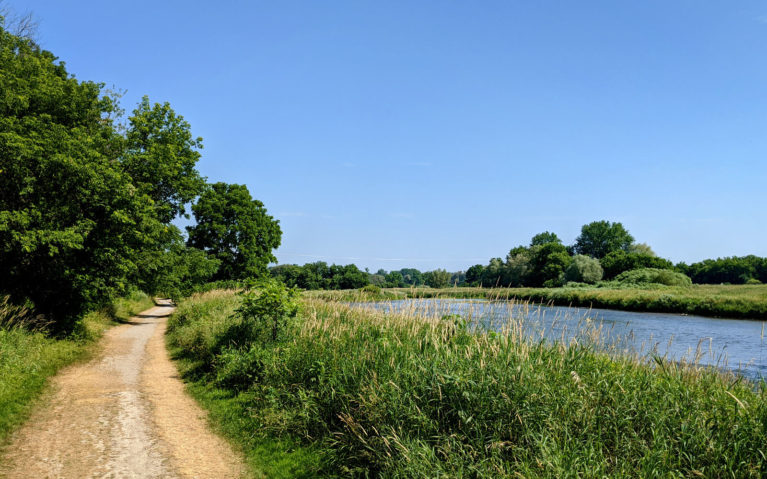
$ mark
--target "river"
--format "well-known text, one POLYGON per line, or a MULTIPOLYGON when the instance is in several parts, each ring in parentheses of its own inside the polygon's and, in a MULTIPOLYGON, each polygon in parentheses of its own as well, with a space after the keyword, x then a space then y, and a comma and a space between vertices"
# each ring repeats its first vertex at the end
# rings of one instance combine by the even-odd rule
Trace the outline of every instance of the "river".
POLYGON ((449 299, 409 299, 376 303, 356 303, 355 306, 395 312, 435 315, 456 314, 468 319, 473 326, 489 331, 499 331, 513 323, 528 336, 553 341, 593 341, 597 336, 600 347, 623 354, 637 354, 649 357, 654 354, 676 361, 685 360, 734 371, 753 380, 767 378, 767 347, 765 343, 766 321, 715 318, 662 313, 643 313, 601 309, 586 309, 558 306, 532 306, 504 301, 449 299))

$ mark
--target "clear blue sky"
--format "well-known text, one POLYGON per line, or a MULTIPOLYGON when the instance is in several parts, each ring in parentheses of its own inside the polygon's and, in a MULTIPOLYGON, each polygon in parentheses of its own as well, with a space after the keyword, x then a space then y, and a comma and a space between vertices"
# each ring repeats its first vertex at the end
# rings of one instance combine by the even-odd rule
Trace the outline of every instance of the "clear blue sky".
POLYGON ((525 1, 364 1, 249 2, 9 0, 17 10, 31 10, 40 22, 39 42, 60 57, 77 77, 127 89, 123 104, 129 111, 144 93, 154 101, 169 101, 206 144, 198 169, 212 181, 244 183, 282 224, 283 242, 276 254, 281 264, 319 260, 390 270, 408 266, 457 270, 501 256, 539 232, 549 229, 571 244, 584 223, 600 219, 622 222, 638 241, 649 243, 660 256, 689 262, 719 256, 767 253, 767 3, 755 1, 525 1))

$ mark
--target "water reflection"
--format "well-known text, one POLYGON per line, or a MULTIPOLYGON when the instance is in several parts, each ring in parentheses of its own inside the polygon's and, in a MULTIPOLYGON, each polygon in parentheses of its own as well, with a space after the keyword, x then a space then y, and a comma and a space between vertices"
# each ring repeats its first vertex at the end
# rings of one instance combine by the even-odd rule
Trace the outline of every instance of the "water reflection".
POLYGON ((458 315, 469 320, 474 327, 490 331, 500 331, 512 322, 519 331, 532 338, 553 341, 598 343, 601 347, 620 354, 659 355, 675 361, 684 360, 736 371, 752 379, 767 378, 767 353, 765 349, 765 321, 724 319, 661 313, 643 313, 598 309, 585 309, 557 306, 535 306, 505 301, 465 300, 461 299, 408 299, 378 303, 355 303, 354 306, 408 314, 444 316, 450 314, 458 315))

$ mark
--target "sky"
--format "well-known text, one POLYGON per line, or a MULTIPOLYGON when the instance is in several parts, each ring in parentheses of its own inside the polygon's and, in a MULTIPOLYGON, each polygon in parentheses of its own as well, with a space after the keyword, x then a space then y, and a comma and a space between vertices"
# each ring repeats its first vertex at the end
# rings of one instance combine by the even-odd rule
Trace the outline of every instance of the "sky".
POLYGON ((410 267, 456 271, 501 256, 543 230, 553 231, 567 244, 573 243, 582 225, 597 220, 620 221, 636 238, 670 260, 692 262, 713 257, 753 254, 767 257, 767 3, 756 1, 651 0, 639 2, 591 1, 304 1, 249 2, 5 0, 18 11, 31 11, 39 22, 38 43, 58 56, 76 77, 124 90, 123 107, 130 112, 144 94, 156 102, 167 102, 192 125, 192 133, 205 139, 199 170, 211 182, 243 183, 280 223, 284 236, 276 255, 280 264, 319 261, 388 270, 410 267))

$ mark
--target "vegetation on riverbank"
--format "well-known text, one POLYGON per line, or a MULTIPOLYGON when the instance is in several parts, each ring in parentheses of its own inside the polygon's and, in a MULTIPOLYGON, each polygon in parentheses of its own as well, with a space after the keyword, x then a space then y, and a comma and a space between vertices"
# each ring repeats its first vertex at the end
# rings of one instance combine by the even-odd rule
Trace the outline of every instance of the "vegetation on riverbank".
POLYGON ((304 292, 307 296, 339 301, 375 301, 414 298, 470 298, 496 300, 514 299, 546 304, 614 309, 643 312, 661 312, 729 318, 756 319, 767 319, 767 285, 694 285, 686 287, 672 287, 660 285, 625 286, 609 284, 601 287, 583 285, 555 288, 396 288, 376 290, 320 291, 304 292))
POLYGON ((181 363, 184 375, 224 432, 248 451, 272 451, 257 465, 269 476, 280 476, 279 460, 292 468, 282 476, 431 477, 763 477, 767 472, 767 394, 764 383, 756 387, 731 375, 658 360, 649 364, 644 358, 611 357, 585 344, 551 345, 524 337, 511 317, 504 333, 471 334, 459 318, 409 316, 359 310, 335 302, 304 297, 298 318, 285 321, 285 329, 276 342, 256 333, 258 318, 248 319, 237 313, 241 297, 221 290, 185 299, 169 322, 169 344, 181 363), (285 461, 275 444, 290 444, 292 460, 285 461))
POLYGON ((93 350, 93 345, 107 327, 115 321, 123 321, 140 311, 150 308, 153 304, 150 297, 142 293, 134 293, 128 297, 118 299, 109 307, 88 313, 78 324, 76 332, 64 338, 55 338, 38 329, 43 325, 36 325, 27 320, 28 312, 5 301, 0 302, 0 444, 4 441, 12 430, 26 418, 37 398, 43 391, 49 378, 55 374, 60 368, 85 357, 93 350))

